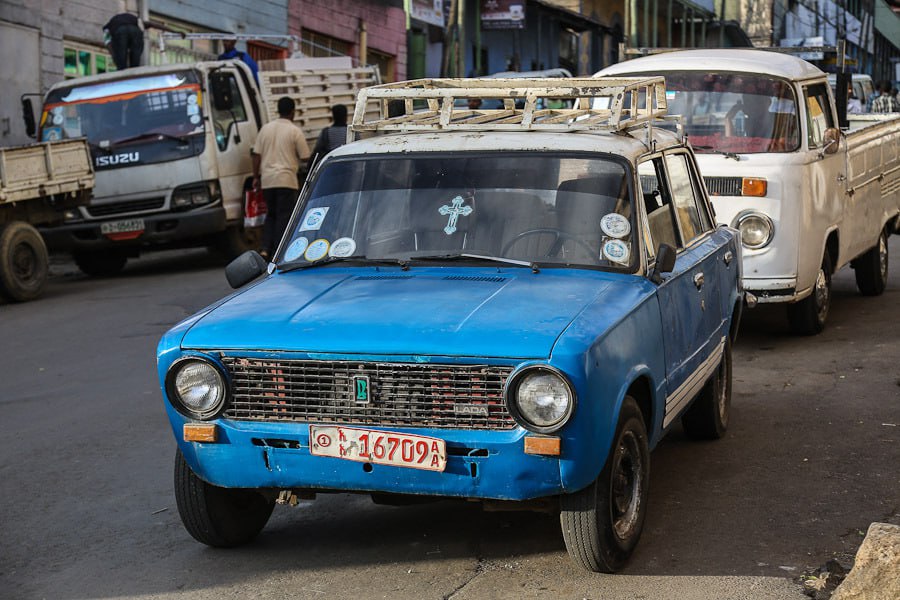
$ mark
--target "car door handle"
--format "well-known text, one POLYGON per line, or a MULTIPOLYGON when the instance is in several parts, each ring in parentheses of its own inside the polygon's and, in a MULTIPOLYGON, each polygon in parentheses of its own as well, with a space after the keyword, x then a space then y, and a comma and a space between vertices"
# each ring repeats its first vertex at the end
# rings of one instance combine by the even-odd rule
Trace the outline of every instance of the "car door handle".
POLYGON ((727 251, 724 256, 724 262, 726 266, 730 265, 733 259, 733 254, 731 251, 727 251))
POLYGON ((705 280, 704 276, 705 275, 701 272, 694 275, 693 280, 694 284, 698 290, 702 288, 705 280))

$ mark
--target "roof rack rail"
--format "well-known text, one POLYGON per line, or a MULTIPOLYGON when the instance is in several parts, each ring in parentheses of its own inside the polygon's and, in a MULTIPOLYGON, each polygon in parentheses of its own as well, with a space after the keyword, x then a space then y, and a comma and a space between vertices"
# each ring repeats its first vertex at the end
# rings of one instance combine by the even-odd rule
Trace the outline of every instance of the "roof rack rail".
POLYGON ((434 130, 505 131, 538 130, 564 131, 597 130, 621 131, 641 125, 651 126, 652 120, 664 117, 667 112, 664 77, 605 78, 479 79, 470 78, 448 79, 421 79, 373 86, 360 90, 347 140, 353 141, 356 132, 378 132, 434 130), (467 101, 472 98, 502 100, 502 108, 468 108, 467 101), (568 108, 540 108, 539 99, 573 101, 568 108), (376 118, 367 119, 366 107, 373 100, 379 104, 376 118), (454 105, 458 101, 467 102, 461 106, 454 105))

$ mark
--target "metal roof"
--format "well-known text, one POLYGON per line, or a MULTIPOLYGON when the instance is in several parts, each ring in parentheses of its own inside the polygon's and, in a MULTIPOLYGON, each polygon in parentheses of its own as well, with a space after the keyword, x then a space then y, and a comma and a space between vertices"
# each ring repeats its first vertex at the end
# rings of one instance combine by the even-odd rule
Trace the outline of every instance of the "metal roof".
POLYGON ((629 73, 661 74, 667 71, 722 71, 756 73, 801 80, 823 75, 822 71, 807 61, 787 54, 750 49, 698 49, 667 52, 621 62, 599 71, 595 76, 619 76, 629 73))

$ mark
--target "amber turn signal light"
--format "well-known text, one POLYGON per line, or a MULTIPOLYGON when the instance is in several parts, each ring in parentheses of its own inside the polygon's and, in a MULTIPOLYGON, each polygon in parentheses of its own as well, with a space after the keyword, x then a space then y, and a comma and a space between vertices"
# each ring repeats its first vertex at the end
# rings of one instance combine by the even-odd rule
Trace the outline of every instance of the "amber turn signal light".
POLYGON ((561 453, 561 440, 557 437, 542 437, 526 436, 524 439, 524 449, 526 454, 542 455, 549 456, 559 456, 561 453))
POLYGON ((767 182, 765 179, 753 178, 742 178, 742 196, 749 196, 762 197, 766 196, 767 190, 767 182))
POLYGON ((186 423, 183 427, 184 440, 188 442, 217 442, 217 428, 215 424, 201 423, 186 423))

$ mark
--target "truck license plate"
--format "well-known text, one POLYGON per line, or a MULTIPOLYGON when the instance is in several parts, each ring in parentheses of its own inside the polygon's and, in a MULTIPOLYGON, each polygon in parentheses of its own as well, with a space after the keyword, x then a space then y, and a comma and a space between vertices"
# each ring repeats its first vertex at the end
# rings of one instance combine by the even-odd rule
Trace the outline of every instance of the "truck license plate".
POLYGON ((391 432, 343 427, 310 425, 310 451, 312 455, 339 458, 354 461, 436 471, 443 471, 446 467, 446 444, 444 440, 429 437, 391 432))
POLYGON ((111 234, 133 232, 145 230, 145 225, 143 219, 131 219, 102 223, 101 226, 101 233, 105 235, 111 234))

